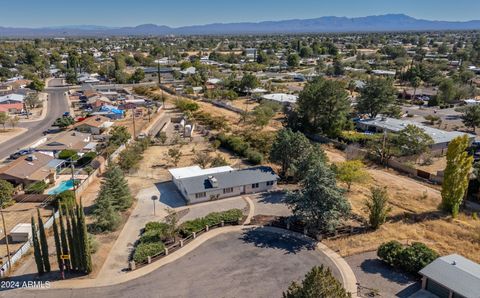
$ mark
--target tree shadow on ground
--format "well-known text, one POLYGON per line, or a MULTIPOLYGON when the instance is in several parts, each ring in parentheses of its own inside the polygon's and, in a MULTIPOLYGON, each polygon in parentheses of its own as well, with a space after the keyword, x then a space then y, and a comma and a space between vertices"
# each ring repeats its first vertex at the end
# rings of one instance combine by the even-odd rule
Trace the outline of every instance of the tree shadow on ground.
POLYGON ((290 233, 277 233, 269 231, 266 229, 261 227, 259 228, 254 228, 246 230, 243 234, 240 239, 246 243, 250 243, 256 246, 256 247, 276 249, 285 251, 285 254, 295 254, 303 250, 314 250, 316 247, 314 240, 303 239, 299 236, 295 236, 290 233))
POLYGON ((393 223, 398 222, 402 222, 406 224, 412 224, 424 222, 426 221, 440 219, 448 217, 448 215, 443 212, 438 210, 433 210, 435 211, 428 211, 420 213, 405 212, 390 216, 387 217, 387 221, 393 223))
POLYGON ((377 258, 367 259, 361 263, 360 268, 365 272, 371 274, 379 274, 385 279, 391 282, 394 282, 401 285, 407 285, 418 281, 418 278, 412 275, 397 271, 377 258))
POLYGON ((270 192, 263 193, 259 195, 258 196, 259 200, 258 201, 259 203, 270 204, 285 204, 285 192, 283 191, 272 191, 270 192))

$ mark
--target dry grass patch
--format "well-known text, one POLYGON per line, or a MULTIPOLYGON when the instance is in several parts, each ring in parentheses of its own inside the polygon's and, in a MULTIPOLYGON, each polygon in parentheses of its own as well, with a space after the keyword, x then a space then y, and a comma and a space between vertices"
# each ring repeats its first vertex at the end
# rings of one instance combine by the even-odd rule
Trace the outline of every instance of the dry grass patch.
MULTIPOLYGON (((346 256, 369 251, 376 250, 381 243, 391 240, 396 240, 406 243, 417 241, 424 242, 443 255, 456 252, 480 263, 480 220, 474 220, 471 215, 461 214, 457 220, 437 210, 441 200, 440 187, 427 184, 401 175, 393 171, 377 167, 369 167, 367 170, 371 177, 370 183, 363 185, 354 185, 347 196, 352 205, 353 212, 367 218, 364 203, 370 193, 369 188, 373 186, 387 187, 392 208, 388 222, 382 226, 376 231, 334 240, 326 240, 325 244, 339 252, 342 256, 346 256)), ((325 147, 327 155, 332 162, 341 162, 345 160, 344 152, 325 147)))

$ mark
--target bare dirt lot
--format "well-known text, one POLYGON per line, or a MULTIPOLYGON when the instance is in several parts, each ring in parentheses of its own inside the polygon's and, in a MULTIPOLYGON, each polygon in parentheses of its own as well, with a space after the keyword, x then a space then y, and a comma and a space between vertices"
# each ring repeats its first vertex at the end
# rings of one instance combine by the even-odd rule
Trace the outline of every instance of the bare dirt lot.
MULTIPOLYGON (((474 220, 470 214, 461 213, 456 220, 437 210, 441 201, 440 188, 401 175, 395 172, 378 167, 369 167, 368 172, 371 178, 369 183, 362 185, 353 185, 351 191, 347 195, 352 205, 353 212, 367 218, 367 214, 363 204, 370 193, 369 188, 373 186, 387 187, 392 208, 388 221, 376 231, 334 240, 324 241, 328 246, 336 250, 343 256, 347 256, 368 251, 376 250, 381 243, 391 240, 396 240, 406 243, 417 241, 423 242, 435 249, 441 254, 459 253, 477 262, 480 261, 480 221, 474 220)), ((340 162, 345 160, 343 153, 327 147, 326 152, 331 162, 340 162)))

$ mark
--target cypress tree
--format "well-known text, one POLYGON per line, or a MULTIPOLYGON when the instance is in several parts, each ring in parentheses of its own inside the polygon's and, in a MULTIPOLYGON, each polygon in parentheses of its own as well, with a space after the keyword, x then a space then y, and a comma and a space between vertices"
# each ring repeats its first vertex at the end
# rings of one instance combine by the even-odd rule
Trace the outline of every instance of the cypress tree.
MULTIPOLYGON (((67 234, 65 230, 63 216, 63 211, 61 207, 59 210, 59 215, 60 215, 59 219, 60 225, 60 235, 62 247, 62 254, 65 255, 69 255, 68 240, 67 234)), ((66 259, 68 260, 63 260, 66 267, 66 270, 70 271, 71 268, 70 263, 70 259, 66 259)))
POLYGON ((40 210, 38 208, 37 210, 38 219, 39 225, 39 234, 41 249, 44 268, 47 273, 51 270, 49 259, 49 255, 48 246, 46 235, 43 222, 40 214, 40 210))
MULTIPOLYGON (((54 236, 55 245, 56 251, 57 261, 59 270, 62 271, 63 269, 63 263, 61 258, 62 252, 61 246, 60 237, 57 224, 56 221, 55 217, 53 221, 53 227, 52 225, 54 236)), ((53 212, 53 216, 55 216, 55 212, 53 212)))
POLYGON ((84 239, 83 239, 81 223, 80 213, 80 209, 78 205, 76 205, 75 212, 75 224, 76 230, 75 228, 76 234, 75 239, 76 246, 78 253, 79 268, 83 273, 85 270, 85 254, 83 248, 83 243, 84 239))
POLYGON ((71 222, 72 227, 71 225, 72 236, 73 244, 72 242, 74 252, 73 256, 76 267, 76 271, 77 270, 81 271, 81 263, 80 259, 79 242, 77 228, 77 223, 75 214, 75 210, 70 210, 69 214, 69 218, 71 222))
POLYGON ((76 254, 74 242, 74 239, 72 231, 72 225, 70 217, 70 213, 68 209, 66 211, 67 232, 68 241, 69 245, 70 258, 71 262, 72 270, 77 270, 78 264, 77 266, 76 258, 76 254))
POLYGON ((88 237, 87 229, 85 221, 85 217, 82 204, 80 204, 80 219, 81 225, 80 223, 83 243, 84 261, 84 268, 86 273, 88 274, 93 271, 92 270, 92 263, 90 249, 90 245, 88 237))
POLYGON ((34 251, 34 256, 37 268, 38 274, 43 274, 44 272, 43 260, 41 254, 40 247, 37 234, 36 228, 33 216, 31 218, 32 235, 32 239, 34 251))

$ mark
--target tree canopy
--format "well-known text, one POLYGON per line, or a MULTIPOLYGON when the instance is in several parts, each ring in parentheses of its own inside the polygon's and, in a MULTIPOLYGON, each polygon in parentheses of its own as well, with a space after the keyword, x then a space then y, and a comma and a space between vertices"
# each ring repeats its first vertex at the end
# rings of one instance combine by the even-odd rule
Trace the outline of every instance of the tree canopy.
POLYGON ((374 118, 379 114, 388 109, 395 101, 396 95, 396 91, 391 80, 382 78, 370 78, 367 82, 364 88, 361 89, 357 104, 357 109, 359 113, 363 114, 367 114, 369 117, 374 118))

